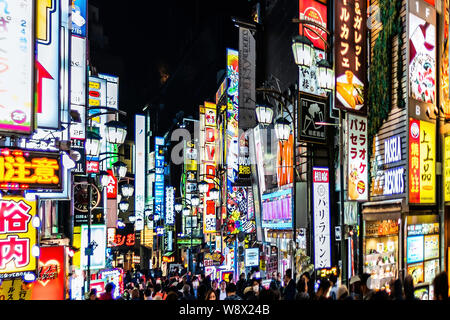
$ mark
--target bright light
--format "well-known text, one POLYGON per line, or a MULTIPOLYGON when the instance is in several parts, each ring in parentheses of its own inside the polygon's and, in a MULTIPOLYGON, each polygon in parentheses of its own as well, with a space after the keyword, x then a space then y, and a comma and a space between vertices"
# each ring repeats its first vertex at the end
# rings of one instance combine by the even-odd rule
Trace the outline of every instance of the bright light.
POLYGON ((194 207, 197 207, 199 205, 200 201, 199 197, 198 196, 194 196, 191 198, 191 202, 194 207))
POLYGON ((99 155, 100 150, 101 136, 96 133, 92 131, 88 130, 86 133, 86 137, 85 146, 86 154, 87 156, 96 157, 99 155))
POLYGON ((291 130, 289 121, 285 120, 287 119, 278 119, 275 124, 275 129, 277 137, 280 141, 287 141, 289 138, 290 132, 291 130))
POLYGON ((36 280, 36 277, 34 273, 25 273, 23 276, 23 280, 26 282, 32 282, 36 280))
POLYGON ((71 169, 75 168, 76 164, 67 154, 66 152, 63 152, 63 159, 62 157, 63 166, 67 169, 71 169))
POLYGON ((127 133, 127 127, 122 123, 118 121, 110 121, 105 124, 106 128, 106 138, 109 143, 114 144, 123 144, 125 140, 127 133))
POLYGON ((128 218, 128 220, 132 223, 134 223, 136 219, 137 218, 133 215, 130 215, 128 218))
POLYGON ((265 126, 269 125, 272 123, 273 115, 273 110, 270 106, 266 105, 257 105, 255 110, 258 123, 265 126))
POLYGON ((40 255, 40 250, 39 246, 35 245, 32 248, 31 252, 32 256, 38 258, 40 255))
POLYGON ((176 212, 181 212, 182 208, 183 208, 181 203, 176 203, 174 206, 176 212))
POLYGON ((186 207, 184 209, 183 207, 182 213, 184 216, 188 216, 190 213, 190 208, 186 207))
POLYGON ((335 79, 334 76, 334 71, 331 66, 329 62, 323 59, 318 62, 318 83, 319 87, 326 91, 332 91, 334 88, 335 79))
POLYGON ((127 198, 132 196, 134 192, 134 186, 128 183, 121 185, 121 192, 123 196, 127 198))
POLYGON ((312 67, 313 49, 312 43, 307 37, 300 35, 296 35, 292 40, 292 49, 295 61, 298 66, 312 67))
POLYGON ((124 162, 118 161, 113 164, 112 163, 114 174, 114 175, 120 179, 126 176, 127 168, 126 164, 124 162))
POLYGON ((129 202, 125 201, 121 201, 119 204, 119 208, 122 212, 126 212, 128 210, 129 206, 129 202))
POLYGON ((38 216, 34 216, 32 220, 32 225, 35 229, 39 229, 41 225, 41 221, 39 217, 38 216))
POLYGON ((203 194, 207 192, 209 186, 207 182, 203 180, 204 181, 199 182, 198 185, 199 192, 203 194))
POLYGON ((210 191, 210 195, 213 200, 217 200, 219 199, 220 191, 216 188, 212 188, 210 191))
POLYGON ((101 185, 104 187, 107 187, 109 182, 109 174, 105 171, 100 171, 100 175, 99 173, 101 185))

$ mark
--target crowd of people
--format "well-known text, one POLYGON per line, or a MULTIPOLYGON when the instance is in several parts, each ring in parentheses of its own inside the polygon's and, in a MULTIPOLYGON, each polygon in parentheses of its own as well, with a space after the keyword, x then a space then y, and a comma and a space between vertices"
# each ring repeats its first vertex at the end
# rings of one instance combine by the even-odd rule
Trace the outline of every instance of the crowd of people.
MULTIPOLYGON (((286 270, 283 280, 280 273, 273 272, 269 285, 263 286, 261 279, 257 279, 254 274, 241 274, 237 282, 231 281, 230 282, 214 280, 204 274, 193 275, 185 270, 180 271, 176 269, 167 276, 151 272, 144 273, 127 271, 124 281, 124 293, 119 297, 114 297, 114 283, 108 283, 105 287, 105 291, 98 298, 95 290, 91 290, 88 300, 178 300, 196 301, 207 300, 253 300, 266 301, 289 300, 420 300, 414 296, 414 287, 413 278, 408 274, 403 281, 399 279, 394 280, 390 283, 389 290, 372 291, 368 286, 369 274, 356 275, 349 280, 349 288, 345 285, 338 285, 338 277, 333 274, 326 278, 321 278, 316 289, 315 282, 308 272, 303 273, 296 283, 293 277, 291 269, 286 270)), ((441 272, 435 278, 432 283, 434 290, 434 300, 449 300, 449 293, 448 277, 446 272, 441 272)))

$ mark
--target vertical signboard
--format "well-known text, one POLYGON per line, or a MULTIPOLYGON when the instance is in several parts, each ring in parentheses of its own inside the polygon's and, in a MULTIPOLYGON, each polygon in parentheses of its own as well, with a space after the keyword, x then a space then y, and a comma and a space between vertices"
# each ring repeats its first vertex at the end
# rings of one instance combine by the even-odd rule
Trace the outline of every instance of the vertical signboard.
POLYGON ((245 129, 252 128, 256 126, 255 110, 256 92, 255 87, 256 65, 256 46, 255 39, 250 30, 246 28, 240 27, 239 30, 239 55, 238 60, 239 64, 238 68, 239 72, 239 90, 240 98, 239 127, 245 129))
POLYGON ((229 85, 227 91, 227 132, 226 143, 227 181, 228 189, 230 189, 232 185, 237 179, 239 170, 238 162, 239 142, 238 130, 239 110, 239 66, 238 59, 239 52, 232 49, 227 49, 227 76, 229 85))
POLYGON ((0 131, 4 134, 18 133, 21 134, 30 134, 34 127, 34 33, 34 1, 30 0, 3 2, 0 11, 0 104, 2 110, 0 113, 0 131))
POLYGON ((347 136, 348 140, 347 144, 348 166, 348 200, 364 201, 368 201, 368 168, 367 139, 368 141, 367 132, 367 118, 350 114, 348 114, 348 132, 347 136))
POLYGON ((336 43, 335 58, 336 64, 335 68, 336 80, 336 107, 347 111, 367 114, 367 108, 365 102, 366 56, 366 24, 367 0, 356 0, 352 1, 346 0, 341 1, 335 1, 335 25, 336 43))
POLYGON ((37 231, 33 224, 33 219, 36 214, 36 201, 29 201, 21 197, 8 197, 4 196, 0 201, 0 278, 2 279, 11 277, 15 278, 23 276, 25 272, 36 272, 36 259, 32 254, 32 248, 36 245, 37 235, 37 231))
POLYGON ((205 101, 205 106, 200 108, 200 136, 201 158, 201 174, 205 176, 204 180, 209 184, 208 191, 204 199, 203 216, 203 227, 204 233, 211 233, 216 232, 216 207, 215 200, 212 199, 209 191, 216 186, 217 182, 216 173, 218 156, 217 151, 218 146, 217 144, 218 134, 216 126, 217 126, 217 116, 216 105, 205 101))
POLYGON ((435 165, 436 161, 435 157, 436 153, 436 127, 435 123, 412 119, 410 119, 409 124, 409 202, 421 204, 425 203, 432 204, 436 202, 435 194, 436 176, 435 165))
POLYGON ((174 208, 175 192, 174 187, 170 186, 166 187, 166 210, 165 221, 165 225, 174 225, 175 221, 175 213, 174 208))
POLYGON ((56 129, 59 127, 59 97, 60 75, 60 20, 61 14, 60 1, 56 0, 36 0, 36 49, 37 53, 36 58, 36 109, 37 127, 56 129))
MULTIPOLYGON (((91 225, 90 229, 91 239, 91 243, 94 242, 94 248, 90 260, 90 266, 91 270, 97 269, 101 269, 105 267, 106 259, 106 226, 103 224, 96 225, 91 225)), ((81 225, 81 246, 80 250, 81 258, 81 268, 86 271, 87 267, 87 256, 85 250, 88 246, 87 240, 88 238, 88 225, 81 225)))
POLYGON ((71 139, 85 139, 85 132, 86 110, 85 106, 86 96, 86 39, 74 36, 71 36, 71 66, 70 70, 71 78, 70 93, 71 91, 71 107, 72 121, 70 127, 70 135, 71 139))
POLYGON ((51 246, 49 247, 41 247, 39 261, 39 272, 32 291, 31 300, 65 300, 65 277, 66 273, 65 266, 65 246, 51 246))
POLYGON ((314 247, 315 256, 314 259, 314 265, 316 269, 325 268, 331 268, 331 247, 330 224, 330 206, 329 183, 329 169, 325 168, 313 167, 313 207, 314 215, 313 213, 314 247))
POLYGON ((450 135, 446 135, 444 139, 444 201, 446 202, 450 202, 450 135))
POLYGON ((161 217, 159 218, 164 218, 164 191, 165 193, 164 186, 164 169, 165 165, 164 152, 164 148, 165 142, 163 137, 155 137, 155 172, 154 195, 154 208, 155 206, 154 215, 161 217))
POLYGON ((143 230, 144 224, 145 192, 145 181, 146 177, 145 166, 145 115, 135 115, 135 183, 135 214, 136 218, 135 227, 136 231, 140 231, 143 230))
POLYGON ((86 37, 87 12, 87 0, 72 0, 72 34, 77 36, 86 37))

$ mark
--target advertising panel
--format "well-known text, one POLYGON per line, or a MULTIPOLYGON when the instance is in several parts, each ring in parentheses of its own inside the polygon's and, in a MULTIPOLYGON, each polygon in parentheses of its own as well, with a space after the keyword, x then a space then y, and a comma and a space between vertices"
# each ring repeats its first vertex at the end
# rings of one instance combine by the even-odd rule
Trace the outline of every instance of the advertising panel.
POLYGON ((164 202, 165 201, 164 194, 165 190, 164 177, 164 172, 165 162, 164 151, 163 147, 165 142, 163 137, 155 137, 155 172, 154 195, 154 208, 155 206, 154 215, 158 216, 162 219, 164 219, 164 212, 165 214, 164 207, 165 209, 164 202))
POLYGON ((45 189, 58 190, 62 190, 62 174, 63 168, 60 154, 56 152, 44 152, 16 149, 0 148, 0 189, 5 190, 41 190, 45 189))
POLYGON ((424 259, 426 260, 430 259, 439 258, 439 235, 426 235, 428 236, 424 236, 424 259))
MULTIPOLYGON (((326 29, 327 27, 327 7, 326 5, 313 0, 299 0, 299 16, 300 20, 306 20, 314 22, 320 25, 326 29)), ((327 34, 322 30, 314 26, 310 25, 304 26, 301 24, 299 24, 299 34, 302 34, 312 41, 314 47, 324 50, 325 48, 325 43, 319 38, 321 37, 327 42, 327 34), (308 27, 312 29, 320 35, 320 37, 315 33, 308 29, 308 27)))
POLYGON ((36 6, 36 49, 37 53, 36 58, 36 110, 37 126, 43 128, 50 128, 55 129, 59 128, 60 113, 59 102, 60 72, 60 20, 61 14, 60 1, 56 0, 50 0, 48 1, 37 1, 36 6))
POLYGON ((230 189, 233 182, 235 182, 238 176, 239 168, 238 164, 239 138, 238 132, 239 128, 238 124, 239 118, 239 62, 238 64, 239 56, 239 52, 232 49, 227 49, 227 76, 229 80, 229 85, 227 91, 228 96, 227 111, 227 135, 226 139, 227 143, 226 147, 227 165, 227 180, 228 189, 230 189))
POLYGON ((121 248, 129 249, 130 247, 134 247, 136 242, 135 234, 133 225, 131 223, 127 223, 124 228, 116 228, 114 239, 115 247, 120 249, 121 248))
POLYGON ((41 247, 39 261, 39 270, 38 277, 34 285, 32 292, 31 300, 65 300, 65 248, 64 246, 52 246, 50 247, 41 247))
POLYGON ((83 174, 86 172, 86 158, 85 141, 83 140, 75 139, 71 139, 71 149, 70 151, 71 157, 75 162, 76 167, 72 169, 73 174, 74 173, 83 174))
POLYGON ((77 35, 82 37, 86 37, 87 10, 87 0, 72 0, 72 34, 77 35))
POLYGON ((414 286, 424 281, 424 269, 423 262, 419 262, 421 263, 416 263, 408 265, 407 268, 407 273, 411 275, 413 279, 413 282, 414 286))
POLYGON ((245 249, 245 267, 258 267, 259 265, 259 248, 247 248, 249 249, 245 249))
POLYGON ((365 103, 365 94, 366 72, 367 68, 365 67, 366 59, 366 34, 367 22, 366 24, 367 1, 363 0, 356 0, 352 2, 348 1, 335 1, 335 25, 336 43, 335 58, 336 64, 335 68, 336 82, 336 107, 351 112, 356 112, 365 115, 367 112, 367 107, 365 103))
POLYGON ((291 133, 287 141, 278 141, 277 156, 276 161, 277 159, 277 179, 278 187, 289 184, 292 184, 293 180, 293 149, 294 141, 293 143, 294 137, 291 133))
POLYGON ((313 167, 313 210, 314 250, 315 253, 314 262, 315 269, 327 268, 331 268, 331 244, 330 221, 330 205, 329 182, 329 169, 325 168, 313 167))
POLYGON ((4 196, 0 201, 0 278, 12 278, 22 277, 25 273, 36 272, 37 266, 37 259, 32 254, 32 248, 37 245, 37 231, 33 224, 33 220, 36 214, 36 201, 29 201, 22 197, 13 196, 9 197, 4 196))
MULTIPOLYGON (((90 230, 91 237, 91 241, 94 245, 92 254, 90 260, 90 266, 91 270, 97 269, 101 269, 105 267, 106 251, 106 225, 91 225, 90 230)), ((81 225, 81 246, 80 250, 81 260, 81 267, 83 270, 87 269, 87 256, 85 250, 88 246, 88 225, 81 225)))
POLYGON ((326 102, 327 100, 312 96, 300 95, 300 97, 297 120, 298 118, 298 140, 313 143, 326 143, 326 126, 321 124, 317 124, 317 122, 325 122, 327 113, 326 102))
POLYGON ((118 181, 113 172, 110 168, 108 171, 107 169, 108 177, 108 182, 106 188, 107 199, 113 199, 117 198, 118 186, 118 181))
POLYGON ((435 123, 418 120, 410 119, 409 124, 409 203, 425 203, 430 204, 435 203, 435 182, 436 184, 435 164, 436 160, 434 155, 436 154, 436 127, 435 123))
POLYGON ((280 190, 276 192, 262 195, 262 228, 279 229, 288 229, 292 228, 292 189, 290 188, 288 189, 280 190))
POLYGON ((256 226, 254 221, 248 219, 248 208, 254 204, 249 203, 249 191, 250 187, 237 187, 232 187, 232 192, 228 192, 227 207, 227 234, 236 234, 240 232, 248 233, 252 233, 256 230, 256 226))
POLYGON ((71 36, 71 63, 70 72, 71 80, 70 84, 71 102, 71 107, 72 121, 70 127, 70 137, 73 139, 85 139, 86 108, 85 106, 86 102, 86 39, 74 36, 71 36))
POLYGON ((2 108, 0 115, 0 131, 7 135, 13 133, 26 134, 30 134, 34 127, 34 45, 35 35, 33 34, 35 21, 34 20, 34 5, 35 1, 29 0, 22 1, 11 1, 5 2, 0 11, 0 21, 4 22, 0 32, 0 73, 0 104, 2 108))
POLYGON ((25 284, 21 279, 14 279, 12 280, 5 280, 1 281, 0 286, 0 301, 5 300, 30 300, 32 292, 34 285, 34 283, 25 284))
POLYGON ((239 64, 238 68, 239 72, 239 88, 238 90, 240 97, 239 105, 240 109, 239 114, 239 128, 246 129, 255 127, 256 123, 255 112, 256 90, 255 89, 256 65, 256 44, 255 39, 251 31, 247 28, 239 27, 239 53, 238 60, 239 64))
POLYGON ((415 236, 411 237, 407 237, 407 264, 422 261, 424 260, 424 236, 415 236))
POLYGON ((368 199, 368 165, 367 142, 368 138, 367 133, 367 118, 348 114, 348 135, 347 133, 348 140, 347 144, 348 148, 347 152, 348 156, 348 200, 367 201, 368 199))
POLYGON ((174 225, 175 221, 174 200, 175 202, 175 192, 174 187, 170 186, 166 187, 166 207, 165 224, 168 225, 174 225))
POLYGON ((216 207, 215 200, 212 199, 209 191, 216 186, 215 181, 217 184, 216 172, 218 157, 216 150, 218 150, 218 146, 217 142, 218 138, 216 113, 216 105, 205 101, 205 107, 200 107, 200 144, 201 175, 205 175, 204 179, 209 185, 208 191, 204 197, 203 208, 203 233, 211 233, 216 232, 216 207))
POLYGON ((136 218, 135 225, 136 230, 139 231, 143 230, 144 222, 145 194, 145 180, 146 176, 145 169, 145 116, 141 115, 135 115, 135 166, 134 164, 135 171, 135 192, 134 196, 135 200, 135 214, 136 218))

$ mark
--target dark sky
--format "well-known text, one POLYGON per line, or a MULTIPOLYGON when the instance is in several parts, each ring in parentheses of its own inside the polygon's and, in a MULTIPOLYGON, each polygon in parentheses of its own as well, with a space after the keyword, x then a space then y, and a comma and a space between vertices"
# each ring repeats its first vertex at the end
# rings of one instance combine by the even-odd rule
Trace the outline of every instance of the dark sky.
MULTIPOLYGON (((163 134, 171 125, 176 113, 183 109, 185 116, 192 115, 197 118, 199 104, 206 100, 212 101, 218 86, 218 71, 226 67, 226 47, 238 49, 238 30, 231 21, 232 16, 250 19, 252 3, 248 0, 220 1, 202 1, 198 0, 180 1, 124 1, 90 0, 90 3, 99 8, 100 23, 110 44, 102 50, 92 48, 91 60, 99 71, 116 75, 120 77, 119 107, 128 112, 127 119, 120 119, 129 125, 128 138, 133 138, 134 134, 133 130, 134 114, 142 112, 142 108, 146 103, 155 102, 155 98, 162 92, 164 105, 160 110, 158 133, 163 134), (168 73, 168 78, 165 90, 161 90, 161 78, 168 73)), ((90 20, 89 38, 91 39, 93 25, 90 20)))

